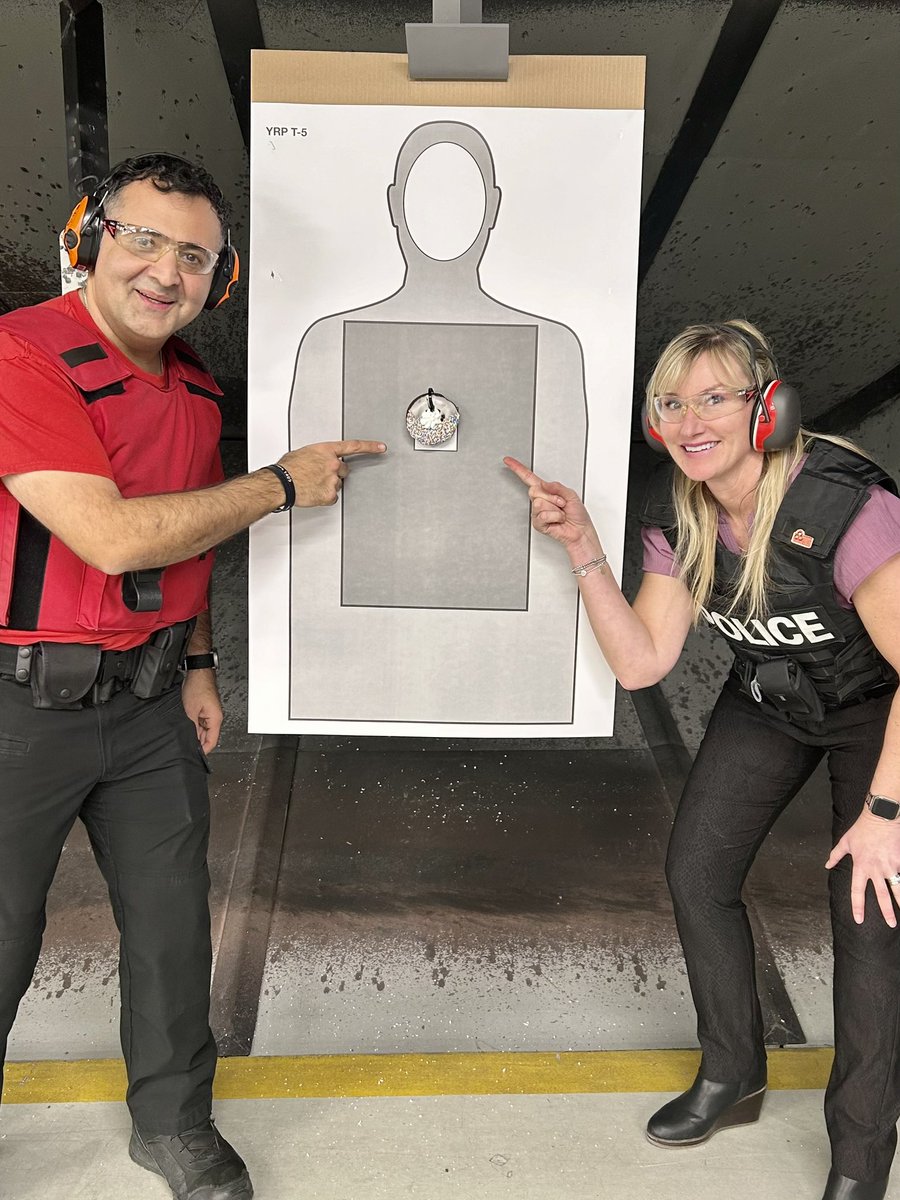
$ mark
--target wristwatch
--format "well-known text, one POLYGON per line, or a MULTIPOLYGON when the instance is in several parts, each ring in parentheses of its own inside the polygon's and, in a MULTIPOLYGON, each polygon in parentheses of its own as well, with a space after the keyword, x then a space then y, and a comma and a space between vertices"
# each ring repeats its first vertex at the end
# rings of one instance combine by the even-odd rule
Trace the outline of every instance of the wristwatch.
POLYGON ((895 821, 900 815, 900 802, 885 796, 869 792, 866 797, 865 804, 874 815, 888 821, 895 821))
POLYGON ((185 670, 211 669, 218 670, 219 661, 217 651, 213 648, 210 652, 202 654, 192 655, 186 655, 184 661, 184 666, 185 670))

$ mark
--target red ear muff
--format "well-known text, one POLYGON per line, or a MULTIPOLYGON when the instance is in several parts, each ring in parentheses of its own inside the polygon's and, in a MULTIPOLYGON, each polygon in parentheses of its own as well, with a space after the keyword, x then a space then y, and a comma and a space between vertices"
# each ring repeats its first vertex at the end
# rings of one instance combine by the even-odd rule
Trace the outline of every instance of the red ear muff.
POLYGON ((793 386, 776 379, 760 390, 754 403, 749 430, 751 444, 757 452, 781 450, 790 445, 795 439, 799 431, 801 422, 799 393, 793 386))
POLYGON ((226 237, 226 243, 221 252, 216 266, 214 270, 210 290, 204 308, 208 310, 213 310, 230 298, 232 289, 239 279, 239 256, 230 243, 230 231, 226 237))
POLYGON ((664 440, 658 432, 649 421, 648 417, 646 404, 641 405, 641 424, 643 433, 646 441, 651 448, 658 453, 663 454, 669 453, 664 440))
POLYGON ((102 229, 102 201, 95 195, 85 195, 74 208, 63 230, 62 243, 67 252, 70 264, 73 268, 87 270, 95 266, 102 229))

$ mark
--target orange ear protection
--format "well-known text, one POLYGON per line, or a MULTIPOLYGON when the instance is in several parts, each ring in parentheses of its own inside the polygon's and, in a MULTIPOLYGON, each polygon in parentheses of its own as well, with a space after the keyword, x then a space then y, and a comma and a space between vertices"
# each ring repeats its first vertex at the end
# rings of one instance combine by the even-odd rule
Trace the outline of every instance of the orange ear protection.
POLYGON ((204 310, 213 310, 230 298, 232 288, 239 280, 239 256, 230 241, 230 228, 226 233, 225 244, 220 252, 217 263, 212 273, 212 280, 210 290, 204 306, 204 310))
POLYGON ((63 230, 62 243, 68 254, 70 265, 76 269, 87 270, 93 267, 96 261, 100 237, 102 233, 102 199, 98 200, 99 191, 91 194, 83 196, 73 210, 63 230))
MULTIPOLYGON (((75 269, 90 270, 95 266, 103 233, 104 203, 116 174, 115 169, 100 183, 95 191, 82 197, 71 213, 62 233, 62 243, 68 254, 70 265, 75 269)), ((212 273, 210 290, 204 308, 211 311, 230 298, 232 288, 239 279, 239 257, 231 242, 230 230, 226 230, 225 242, 212 273)), ((173 155, 166 155, 178 161, 184 161, 173 155)))
MULTIPOLYGON (((757 393, 751 414, 749 433, 751 446, 758 452, 782 450, 794 441, 801 426, 800 398, 797 389, 778 378, 777 365, 773 362, 777 377, 766 383, 758 365, 757 350, 770 354, 763 346, 756 344, 749 334, 731 324, 717 327, 724 333, 738 337, 748 349, 751 369, 757 393)), ((641 422, 645 440, 655 451, 668 454, 664 439, 650 422, 646 402, 641 407, 641 422)))

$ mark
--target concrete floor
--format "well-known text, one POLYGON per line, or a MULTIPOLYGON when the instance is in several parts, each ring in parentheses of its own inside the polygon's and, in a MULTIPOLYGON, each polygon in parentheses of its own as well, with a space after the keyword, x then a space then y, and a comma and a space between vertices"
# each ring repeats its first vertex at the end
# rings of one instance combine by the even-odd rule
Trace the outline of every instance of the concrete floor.
MULTIPOLYGON (((390 1200, 410 1195, 432 1200, 503 1200, 753 1200, 821 1200, 829 1159, 821 1112, 821 1091, 782 1091, 769 1094, 759 1124, 721 1132, 704 1146, 671 1152, 651 1145, 642 1136, 647 1115, 668 1098, 666 1094, 439 1097, 254 1101, 222 1101, 216 1106, 218 1125, 249 1163, 257 1200, 390 1200)), ((129 1122, 123 1104, 11 1105, 4 1110, 0 1138, 0 1195, 6 1200, 162 1200, 170 1194, 164 1183, 133 1165, 127 1157, 129 1122)), ((889 1189, 887 1200, 900 1200, 900 1181, 889 1189)))

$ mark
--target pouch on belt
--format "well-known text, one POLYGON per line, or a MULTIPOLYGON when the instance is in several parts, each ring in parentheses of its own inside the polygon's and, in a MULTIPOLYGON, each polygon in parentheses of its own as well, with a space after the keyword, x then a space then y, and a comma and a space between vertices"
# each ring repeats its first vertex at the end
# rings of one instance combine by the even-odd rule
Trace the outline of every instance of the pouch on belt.
POLYGON ((768 659, 757 665, 754 677, 750 680, 750 691, 756 700, 763 698, 787 716, 810 717, 818 722, 824 719, 825 711, 823 702, 811 681, 802 668, 795 660, 787 658, 768 659))
POLYGON ((45 642, 34 645, 31 661, 30 681, 34 707, 42 709, 77 710, 83 707, 82 701, 95 682, 99 669, 102 651, 100 646, 76 643, 54 643, 45 642))

